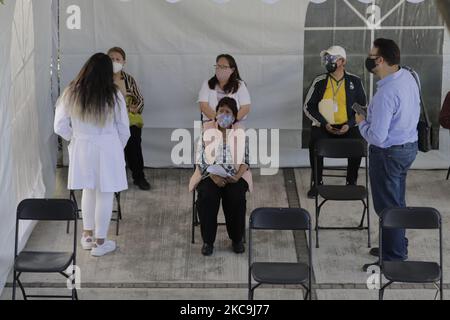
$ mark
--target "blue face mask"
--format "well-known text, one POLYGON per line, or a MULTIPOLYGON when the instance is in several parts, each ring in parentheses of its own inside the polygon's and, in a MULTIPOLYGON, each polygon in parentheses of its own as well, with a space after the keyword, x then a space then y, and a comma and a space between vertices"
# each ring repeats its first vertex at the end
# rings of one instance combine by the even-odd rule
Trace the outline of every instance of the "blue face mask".
POLYGON ((219 114, 216 119, 220 127, 225 128, 225 129, 228 128, 234 123, 235 119, 233 115, 229 114, 219 114))

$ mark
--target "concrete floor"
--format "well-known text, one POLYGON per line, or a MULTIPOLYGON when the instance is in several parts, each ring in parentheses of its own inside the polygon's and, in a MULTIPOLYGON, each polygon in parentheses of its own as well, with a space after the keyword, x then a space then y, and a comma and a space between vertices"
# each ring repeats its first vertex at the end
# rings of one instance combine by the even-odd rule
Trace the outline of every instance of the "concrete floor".
MULTIPOLYGON (((198 227, 195 244, 190 243, 190 233, 192 196, 187 190, 187 183, 192 170, 174 169, 149 169, 146 173, 152 185, 152 191, 141 191, 131 184, 127 192, 122 193, 122 203, 123 219, 118 237, 114 235, 115 223, 111 223, 110 238, 117 241, 118 249, 115 253, 101 258, 93 258, 79 247, 78 264, 81 270, 80 299, 246 299, 247 265, 247 254, 237 255, 231 252, 230 243, 224 226, 219 228, 213 257, 203 257, 200 252, 201 240, 198 227)), ((321 248, 313 250, 313 262, 315 281, 315 296, 319 299, 376 299, 377 291, 366 290, 367 275, 360 270, 363 264, 374 260, 367 253, 367 233, 360 231, 331 231, 325 230, 320 233, 321 248)), ((408 206, 431 206, 440 210, 444 218, 444 256, 450 256, 450 245, 445 232, 449 226, 450 210, 448 206, 450 181, 445 181, 445 171, 411 171, 408 181, 408 206)), ((291 232, 265 232, 256 234, 255 242, 257 260, 284 261, 304 261, 307 244, 305 235, 295 237, 291 232)), ((260 176, 255 172, 255 192, 247 197, 248 215, 255 208, 265 206, 286 207, 293 203, 288 202, 289 186, 285 182, 286 172, 281 171, 275 176, 260 176)), ((28 250, 43 248, 54 250, 69 249, 73 233, 66 235, 65 223, 38 223, 27 246, 28 250)), ((352 203, 336 203, 324 208, 321 225, 341 225, 358 224, 361 207, 352 203)), ((410 239, 410 259, 437 259, 436 236, 422 232, 412 232, 407 235, 410 239)), ((32 287, 30 292, 64 292, 65 281, 56 275, 24 275, 23 281, 32 287)), ((305 197, 309 184, 309 169, 297 169, 292 174, 300 205, 314 215, 314 201, 305 197)), ((435 290, 429 288, 404 286, 386 292, 386 299, 433 299, 435 290)), ((256 289, 255 299, 301 299, 302 293, 300 289, 276 286, 256 289)), ((57 197, 69 197, 65 187, 66 169, 59 169, 58 175, 57 197)), ((373 246, 377 244, 377 217, 371 210, 373 246)), ((0 299, 10 299, 10 287, 5 289, 0 299)), ((445 263, 444 274, 449 274, 450 263, 445 263)))

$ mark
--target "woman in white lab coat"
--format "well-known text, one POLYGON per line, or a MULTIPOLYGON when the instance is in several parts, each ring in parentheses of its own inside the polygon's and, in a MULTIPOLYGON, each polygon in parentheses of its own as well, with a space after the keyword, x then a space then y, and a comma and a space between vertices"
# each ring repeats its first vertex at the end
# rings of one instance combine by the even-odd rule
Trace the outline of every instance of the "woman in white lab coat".
POLYGON ((91 250, 91 256, 101 256, 115 250, 116 246, 115 241, 106 240, 112 212, 114 192, 119 192, 128 188, 125 165, 124 149, 130 136, 129 123, 124 97, 113 82, 113 67, 111 59, 103 53, 97 53, 88 60, 81 70, 76 79, 71 82, 57 102, 54 126, 55 132, 70 143, 68 147, 69 153, 69 163, 68 186, 70 190, 83 190, 82 201, 82 210, 84 231, 81 240, 82 247, 87 250, 91 250))

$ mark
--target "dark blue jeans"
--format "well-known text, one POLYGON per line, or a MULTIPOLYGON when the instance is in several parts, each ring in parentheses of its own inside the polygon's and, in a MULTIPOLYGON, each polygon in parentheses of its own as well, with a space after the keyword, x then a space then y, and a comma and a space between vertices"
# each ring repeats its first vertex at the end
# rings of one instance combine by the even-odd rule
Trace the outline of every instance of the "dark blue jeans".
MULTIPOLYGON (((406 189, 406 179, 408 171, 415 159, 418 151, 418 147, 417 143, 409 143, 399 146, 394 146, 385 149, 374 146, 370 146, 369 171, 373 202, 376 213, 380 215, 384 209, 395 207, 406 207, 405 195, 406 189)), ((405 236, 405 229, 384 229, 382 236, 382 247, 383 259, 387 261, 406 260, 407 256, 408 239, 405 236)))

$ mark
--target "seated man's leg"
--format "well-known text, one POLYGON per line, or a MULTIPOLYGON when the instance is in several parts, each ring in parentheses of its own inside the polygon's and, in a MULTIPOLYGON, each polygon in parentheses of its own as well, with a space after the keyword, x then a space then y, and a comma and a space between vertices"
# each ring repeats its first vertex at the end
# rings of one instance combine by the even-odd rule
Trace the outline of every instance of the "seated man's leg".
MULTIPOLYGON (((358 158, 349 158, 348 160, 347 175, 347 184, 351 184, 356 185, 358 177, 358 171, 360 167, 362 158, 360 157, 356 157, 358 158)), ((344 138, 353 139, 362 139, 358 127, 352 127, 354 128, 350 128, 347 134, 343 136, 344 138)))
POLYGON ((202 179, 197 188, 198 194, 197 203, 197 207, 199 215, 201 229, 201 233, 203 242, 212 245, 215 241, 217 230, 217 217, 219 209, 220 203, 220 194, 221 190, 210 178, 202 179))
MULTIPOLYGON (((311 133, 309 147, 309 152, 311 171, 312 176, 314 181, 315 177, 314 176, 315 165, 314 160, 314 149, 317 142, 321 139, 325 139, 330 138, 327 133, 325 128, 312 126, 311 129, 311 133)), ((320 183, 322 182, 323 162, 323 158, 319 156, 318 161, 318 182, 320 183)), ((308 197, 314 197, 315 193, 314 185, 313 188, 308 193, 308 197)))

